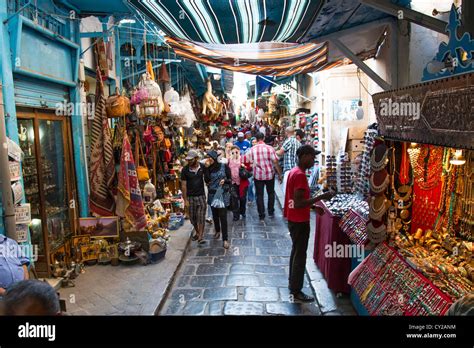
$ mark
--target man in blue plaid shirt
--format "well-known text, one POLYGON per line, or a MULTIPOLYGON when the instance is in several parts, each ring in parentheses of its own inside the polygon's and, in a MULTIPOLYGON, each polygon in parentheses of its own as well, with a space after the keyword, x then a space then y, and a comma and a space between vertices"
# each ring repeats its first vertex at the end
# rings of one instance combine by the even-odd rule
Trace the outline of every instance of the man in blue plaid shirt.
POLYGON ((285 131, 286 135, 286 139, 283 143, 282 148, 276 153, 280 156, 283 156, 283 164, 284 162, 283 169, 284 176, 283 183, 283 192, 286 192, 286 184, 289 171, 297 165, 297 160, 296 151, 301 145, 300 141, 297 140, 295 136, 295 130, 292 126, 288 126, 285 131))

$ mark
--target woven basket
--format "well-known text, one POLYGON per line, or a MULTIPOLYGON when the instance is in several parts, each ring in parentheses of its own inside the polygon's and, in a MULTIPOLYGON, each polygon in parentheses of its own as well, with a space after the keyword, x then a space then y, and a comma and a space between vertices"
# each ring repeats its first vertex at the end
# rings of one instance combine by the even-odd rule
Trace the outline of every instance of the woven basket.
POLYGON ((120 94, 118 88, 116 88, 116 94, 108 97, 106 101, 106 113, 109 118, 114 118, 123 117, 131 112, 130 107, 130 99, 125 96, 120 94))

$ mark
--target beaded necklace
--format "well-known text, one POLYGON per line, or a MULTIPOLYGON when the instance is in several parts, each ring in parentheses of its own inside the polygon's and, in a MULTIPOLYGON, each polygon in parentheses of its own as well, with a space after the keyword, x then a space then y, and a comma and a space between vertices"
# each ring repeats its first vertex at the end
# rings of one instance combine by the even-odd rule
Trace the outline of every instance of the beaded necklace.
POLYGON ((431 146, 423 146, 414 167, 415 179, 422 190, 430 190, 438 185, 441 178, 442 170, 443 149, 439 147, 431 146))

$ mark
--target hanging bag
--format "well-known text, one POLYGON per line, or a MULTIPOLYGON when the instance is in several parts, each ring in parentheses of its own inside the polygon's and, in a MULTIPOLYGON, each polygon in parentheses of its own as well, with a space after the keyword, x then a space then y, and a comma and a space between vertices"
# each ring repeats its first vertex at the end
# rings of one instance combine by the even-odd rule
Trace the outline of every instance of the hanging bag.
POLYGON ((252 176, 252 172, 248 171, 245 167, 240 167, 239 170, 239 177, 242 179, 250 179, 252 176))
POLYGON ((113 118, 124 117, 130 113, 130 99, 125 96, 120 94, 117 86, 115 95, 109 96, 106 101, 106 113, 109 118, 113 118))
POLYGON ((138 179, 140 182, 147 181, 150 179, 148 170, 142 148, 141 149, 140 135, 136 133, 135 155, 136 167, 137 175, 138 179), (143 165, 142 167, 140 164, 140 158, 142 159, 143 165))
POLYGON ((218 208, 225 208, 226 206, 224 202, 223 189, 222 187, 219 187, 216 191, 214 195, 213 201, 211 203, 211 207, 218 208))

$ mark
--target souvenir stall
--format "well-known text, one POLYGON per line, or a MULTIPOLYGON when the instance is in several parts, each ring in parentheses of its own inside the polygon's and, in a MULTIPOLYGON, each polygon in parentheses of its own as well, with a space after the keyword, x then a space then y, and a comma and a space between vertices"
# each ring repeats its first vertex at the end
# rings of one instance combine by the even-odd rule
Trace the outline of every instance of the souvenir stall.
POLYGON ((474 262, 473 258, 474 226, 473 194, 474 152, 472 113, 470 108, 474 81, 474 74, 465 74, 411 86, 401 90, 379 93, 373 96, 382 138, 375 139, 370 162, 370 209, 366 227, 368 240, 377 247, 351 274, 349 281, 359 301, 370 315, 443 315, 454 301, 474 291, 474 262), (422 105, 420 117, 387 116, 382 110, 389 103, 418 103, 422 105))
POLYGON ((165 63, 161 65, 157 78, 149 61, 146 72, 140 76, 138 84, 130 92, 116 90, 115 94, 105 99, 102 74, 97 70, 97 88, 95 96, 96 107, 91 126, 90 187, 90 198, 89 202, 91 217, 78 219, 79 232, 70 241, 69 250, 64 250, 65 254, 70 255, 70 264, 59 261, 55 264, 53 275, 71 280, 81 273, 84 265, 105 264, 114 265, 136 263, 146 264, 160 260, 165 256, 172 231, 184 225, 184 203, 180 190, 179 176, 182 166, 181 162, 187 147, 186 139, 188 130, 196 119, 192 104, 189 88, 183 87, 181 96, 171 87, 169 75, 165 63))
POLYGON ((351 271, 352 255, 338 255, 326 252, 328 247, 341 246, 345 248, 351 246, 351 242, 357 245, 366 244, 360 226, 368 214, 368 205, 362 193, 357 190, 360 184, 356 185, 352 182, 351 165, 346 153, 341 153, 337 156, 327 156, 326 161, 324 190, 332 189, 338 192, 336 196, 327 202, 322 201, 315 203, 321 210, 316 216, 315 244, 313 258, 318 267, 324 275, 330 289, 338 293, 350 293, 350 288, 347 282, 347 277, 351 271))

